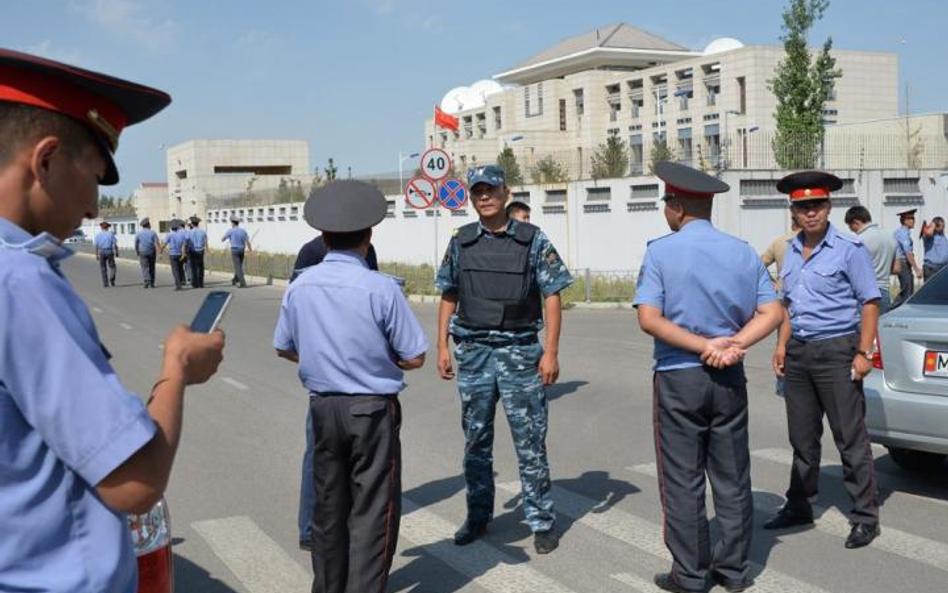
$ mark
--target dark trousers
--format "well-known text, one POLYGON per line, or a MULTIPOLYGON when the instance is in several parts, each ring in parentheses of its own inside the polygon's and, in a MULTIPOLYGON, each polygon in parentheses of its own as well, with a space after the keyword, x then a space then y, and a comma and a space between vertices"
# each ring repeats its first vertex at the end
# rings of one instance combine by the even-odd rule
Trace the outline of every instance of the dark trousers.
POLYGON ((929 278, 933 276, 943 268, 946 264, 923 264, 923 280, 927 282, 929 278))
POLYGON ((115 253, 110 251, 108 252, 100 252, 98 259, 101 275, 102 282, 104 287, 115 284, 116 274, 115 253))
POLYGON ((865 420, 865 400, 861 381, 851 381, 851 369, 858 347, 859 335, 850 335, 823 340, 807 342, 791 339, 786 348, 785 369, 787 387, 785 400, 787 411, 789 437, 793 452, 790 486, 787 492, 788 507, 807 512, 818 493, 824 413, 827 418, 842 460, 845 486, 855 504, 849 519, 854 523, 878 523, 878 508, 873 460, 865 420))
POLYGON ((232 284, 239 285, 242 287, 246 287, 246 282, 244 276, 243 264, 245 253, 243 250, 231 250, 232 258, 232 262, 234 271, 234 275, 232 280, 232 284))
POLYGON ((169 257, 171 269, 174 281, 175 288, 179 288, 183 285, 185 272, 184 271, 184 263, 181 259, 181 255, 170 255, 169 257))
POLYGON ((204 285, 204 251, 189 251, 188 255, 190 268, 191 282, 191 286, 195 288, 202 288, 204 285))
POLYGON ((898 297, 892 304, 892 308, 900 306, 909 297, 914 293, 914 276, 912 268, 907 261, 903 261, 898 277, 900 289, 898 297))
POLYGON ((147 287, 154 287, 155 277, 156 256, 155 252, 150 254, 140 254, 139 256, 140 266, 142 271, 144 286, 147 287))
POLYGON ((742 365, 720 370, 704 367, 655 372, 653 414, 659 484, 664 517, 665 543, 673 557, 672 575, 684 588, 704 591, 708 570, 714 570, 731 582, 740 583, 750 579, 748 560, 752 532, 753 504, 750 476, 746 379, 742 365), (705 505, 705 476, 711 483, 716 517, 720 527, 718 541, 712 547, 705 505))
POLYGON ((310 411, 313 420, 315 492, 313 514, 313 548, 311 556, 314 574, 313 593, 384 593, 397 541, 401 508, 401 451, 399 435, 401 420, 400 404, 395 396, 366 395, 311 396, 310 411))

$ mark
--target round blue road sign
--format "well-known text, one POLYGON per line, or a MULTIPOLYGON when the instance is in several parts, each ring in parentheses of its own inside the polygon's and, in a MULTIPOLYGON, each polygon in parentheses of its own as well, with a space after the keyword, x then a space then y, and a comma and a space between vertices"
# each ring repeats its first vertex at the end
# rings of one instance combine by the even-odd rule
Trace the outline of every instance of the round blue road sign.
POLYGON ((439 201, 442 206, 450 210, 457 210, 463 208, 467 202, 467 191, 464 185, 458 179, 450 178, 441 182, 439 189, 439 201))

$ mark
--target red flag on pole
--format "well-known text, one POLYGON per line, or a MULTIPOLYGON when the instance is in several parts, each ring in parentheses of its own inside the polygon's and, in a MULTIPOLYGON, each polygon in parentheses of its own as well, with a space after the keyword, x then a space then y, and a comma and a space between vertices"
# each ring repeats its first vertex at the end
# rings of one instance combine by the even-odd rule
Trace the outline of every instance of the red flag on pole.
POLYGON ((459 127, 459 122, 458 118, 446 113, 441 110, 439 106, 435 105, 434 110, 434 122, 437 127, 445 128, 458 131, 459 127))

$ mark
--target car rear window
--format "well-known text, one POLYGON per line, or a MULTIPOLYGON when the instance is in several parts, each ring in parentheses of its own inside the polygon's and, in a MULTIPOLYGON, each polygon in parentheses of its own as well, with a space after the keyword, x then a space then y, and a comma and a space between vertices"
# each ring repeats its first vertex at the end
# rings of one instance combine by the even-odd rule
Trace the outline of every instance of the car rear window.
POLYGON ((909 299, 908 303, 919 305, 943 305, 948 304, 948 268, 944 268, 940 272, 930 279, 909 299))

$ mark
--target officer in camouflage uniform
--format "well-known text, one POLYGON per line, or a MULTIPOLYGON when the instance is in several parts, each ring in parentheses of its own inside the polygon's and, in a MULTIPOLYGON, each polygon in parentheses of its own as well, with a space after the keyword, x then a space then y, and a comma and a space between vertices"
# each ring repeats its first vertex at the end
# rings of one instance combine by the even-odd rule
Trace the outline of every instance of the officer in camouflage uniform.
POLYGON ((518 459, 523 505, 538 553, 548 553, 558 547, 545 442, 548 412, 544 386, 556 382, 559 370, 557 358, 561 317, 560 292, 574 281, 550 241, 537 227, 508 218, 503 207, 509 196, 503 169, 494 165, 470 169, 467 180, 472 202, 481 220, 458 228, 449 245, 435 283, 443 293, 439 312, 438 371, 445 380, 454 378, 447 335, 454 336, 465 443, 464 472, 467 490, 468 518, 454 536, 456 545, 467 545, 482 535, 493 515, 494 491, 492 460, 493 428, 496 402, 501 401, 511 429, 518 459), (546 348, 537 338, 546 313, 546 348))

